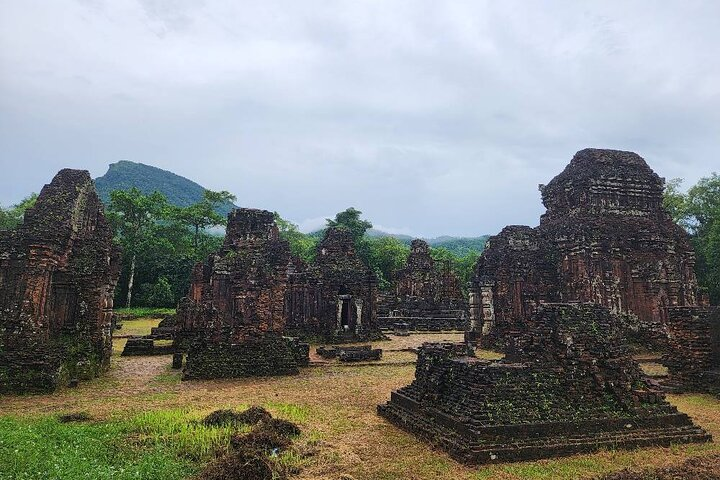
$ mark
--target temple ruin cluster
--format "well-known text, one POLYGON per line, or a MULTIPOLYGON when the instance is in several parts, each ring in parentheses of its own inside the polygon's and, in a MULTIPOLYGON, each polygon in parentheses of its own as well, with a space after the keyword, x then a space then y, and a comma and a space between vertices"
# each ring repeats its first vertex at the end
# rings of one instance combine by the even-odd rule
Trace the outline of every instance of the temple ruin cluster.
POLYGON ((547 210, 538 227, 510 226, 489 241, 477 263, 469 294, 470 327, 464 344, 425 344, 420 351, 413 383, 393 393, 389 402, 378 407, 378 412, 393 423, 446 450, 454 457, 469 464, 534 459, 592 451, 604 447, 629 447, 710 441, 709 435, 665 401, 663 391, 643 376, 637 362, 628 354, 630 344, 662 351, 670 374, 665 388, 720 393, 719 307, 709 307, 698 286, 694 271, 695 258, 686 233, 675 225, 662 204, 663 182, 636 153, 588 149, 578 152, 563 172, 540 189, 547 210), (474 357, 474 344, 506 353, 502 360, 488 361, 474 357))
MULTIPOLYGON (((377 412, 394 424, 448 451, 455 459, 470 464, 534 459, 588 452, 605 447, 634 447, 710 441, 710 435, 665 400, 664 391, 720 393, 720 307, 710 306, 695 277, 695 257, 687 233, 673 222, 663 205, 664 182, 637 153, 587 148, 577 153, 565 170, 539 189, 546 209, 537 227, 511 225, 489 240, 476 265, 470 285, 464 286, 446 263, 433 260, 427 242, 414 239, 405 267, 394 273, 390 289, 380 292, 377 277, 357 252, 350 230, 327 228, 310 263, 293 256, 270 211, 242 208, 230 212, 223 246, 194 267, 187 296, 181 300, 175 317, 165 319, 150 335, 128 339, 123 355, 173 354, 172 368, 183 368, 183 379, 195 379, 296 374, 310 363, 310 343, 323 345, 314 350, 319 357, 347 362, 380 361, 382 348, 341 344, 382 341, 390 331, 407 336, 413 331, 465 331, 464 342, 425 343, 419 350, 414 382, 392 393, 377 412), (646 377, 631 354, 639 347, 661 353, 669 374, 661 385, 646 377), (475 355, 478 347, 503 353, 503 359, 489 361, 475 355)), ((111 230, 88 172, 63 169, 42 192, 18 229, 0 233, 0 392, 45 392, 98 375, 108 367, 112 348, 112 299, 120 268, 111 230)))

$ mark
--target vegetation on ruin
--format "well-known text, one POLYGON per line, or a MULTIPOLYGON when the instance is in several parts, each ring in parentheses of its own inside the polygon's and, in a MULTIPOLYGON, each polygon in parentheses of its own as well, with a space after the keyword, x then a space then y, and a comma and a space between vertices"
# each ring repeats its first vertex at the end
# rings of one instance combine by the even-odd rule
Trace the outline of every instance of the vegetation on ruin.
POLYGON ((707 290, 712 304, 720 304, 720 175, 713 173, 712 175, 701 179, 685 193, 680 190, 682 179, 674 179, 667 183, 665 192, 664 203, 676 222, 688 231, 697 257, 696 271, 698 276, 699 284, 707 290))
POLYGON ((0 207, 0 230, 10 230, 22 223, 25 211, 34 205, 38 197, 37 193, 32 193, 32 194, 22 200, 22 201, 7 208, 0 207))

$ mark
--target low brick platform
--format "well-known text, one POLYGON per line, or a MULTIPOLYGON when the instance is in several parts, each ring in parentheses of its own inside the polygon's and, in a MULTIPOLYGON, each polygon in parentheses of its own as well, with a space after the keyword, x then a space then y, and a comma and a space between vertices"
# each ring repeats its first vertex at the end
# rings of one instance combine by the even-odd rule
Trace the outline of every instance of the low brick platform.
POLYGON ((308 360, 309 345, 298 341, 293 338, 267 335, 262 337, 247 340, 237 344, 214 344, 206 343, 191 345, 187 356, 185 369, 183 371, 183 380, 192 379, 231 378, 257 376, 291 375, 299 373, 299 367, 307 366, 308 360))
POLYGON ((126 343, 121 356, 140 356, 163 355, 174 353, 175 349, 172 344, 162 345, 156 345, 154 338, 138 337, 132 337, 127 339, 126 343))
POLYGON ((466 344, 441 343, 424 345, 420 348, 415 380, 411 384, 392 393, 390 401, 378 407, 379 414, 398 426, 445 450, 458 461, 469 464, 520 461, 591 452, 603 448, 630 448, 710 441, 712 437, 666 401, 662 392, 650 389, 644 382, 638 365, 628 354, 619 338, 618 326, 607 309, 596 305, 546 304, 539 309, 528 332, 518 337, 507 358, 497 361, 477 359, 466 344))

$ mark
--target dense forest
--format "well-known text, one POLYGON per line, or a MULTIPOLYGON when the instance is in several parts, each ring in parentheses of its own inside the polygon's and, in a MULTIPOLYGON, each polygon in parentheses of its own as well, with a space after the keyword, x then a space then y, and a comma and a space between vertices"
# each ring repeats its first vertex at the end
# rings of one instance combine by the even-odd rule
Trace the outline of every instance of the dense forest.
MULTIPOLYGON (((216 232, 227 222, 225 212, 236 199, 227 192, 215 192, 196 186, 202 190, 186 197, 179 205, 177 191, 172 200, 162 191, 143 192, 140 188, 117 189, 105 195, 108 215, 123 253, 123 268, 116 295, 117 305, 172 307, 186 294, 193 265, 205 258, 222 244, 223 236, 216 232)), ((708 293, 713 304, 720 304, 720 176, 713 173, 683 193, 680 188, 682 180, 676 179, 667 183, 665 195, 665 205, 677 223, 689 232, 697 257, 697 273, 700 284, 708 293)), ((372 222, 363 218, 359 210, 349 208, 327 220, 327 225, 349 229, 353 235, 358 253, 377 275, 381 289, 389 289, 395 272, 405 265, 412 237, 391 235, 372 229, 372 222)), ((465 286, 471 278, 473 267, 487 240, 486 236, 474 238, 442 237, 428 240, 432 256, 438 261, 447 261, 465 286)), ((308 262, 312 261, 323 230, 307 234, 300 232, 298 226, 276 214, 276 220, 282 236, 290 243, 292 253, 308 262)), ((38 195, 32 194, 17 204, 0 210, 0 229, 12 229, 22 222, 24 211, 33 205, 38 195)), ((179 184, 169 188, 165 171, 147 167, 164 178, 163 190, 181 188, 188 180, 178 176, 179 184)), ((116 169, 136 172, 138 163, 129 169, 120 162, 112 166, 109 173, 116 169)))

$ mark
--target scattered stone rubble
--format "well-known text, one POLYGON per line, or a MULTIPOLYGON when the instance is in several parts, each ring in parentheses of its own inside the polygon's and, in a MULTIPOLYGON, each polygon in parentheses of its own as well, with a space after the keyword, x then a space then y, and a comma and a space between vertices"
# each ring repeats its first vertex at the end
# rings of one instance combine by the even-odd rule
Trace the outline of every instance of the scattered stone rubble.
POLYGON ((288 243, 280 238, 272 212, 252 209, 237 209, 229 215, 224 245, 219 251, 195 267, 192 276, 189 296, 180 302, 176 320, 177 348, 188 352, 183 373, 183 379, 280 375, 298 373, 298 368, 308 363, 309 346, 283 335, 286 323, 285 302, 291 257, 288 243))
POLYGON ((392 291, 379 295, 378 308, 378 321, 382 329, 393 329, 396 322, 407 323, 412 330, 436 331, 445 330, 466 330, 468 325, 468 304, 458 279, 445 261, 439 267, 430 255, 430 247, 424 240, 416 239, 411 242, 411 251, 405 268, 397 272, 394 279, 392 291))
POLYGON ((373 349, 371 345, 362 345, 358 346, 333 346, 331 347, 321 346, 316 349, 316 353, 324 359, 334 359, 336 358, 343 362, 377 361, 382 359, 382 349, 378 348, 373 349))
POLYGON ((48 392, 60 387, 97 376, 108 367, 112 350, 113 296, 119 273, 119 253, 112 243, 112 232, 103 212, 103 208, 88 171, 64 169, 57 174, 50 184, 44 186, 34 206, 26 211, 24 223, 14 230, 0 232, 0 392, 48 392))
POLYGON ((446 450, 459 461, 470 464, 527 460, 590 452, 603 448, 627 448, 711 441, 710 436, 667 402, 662 393, 648 387, 638 365, 629 354, 622 339, 621 326, 606 307, 594 304, 545 304, 537 307, 526 328, 513 337, 504 360, 492 361, 476 358, 466 343, 448 343, 426 344, 420 348, 415 380, 409 385, 393 393, 389 402, 378 407, 379 413, 393 423, 446 450))
POLYGON ((470 295, 471 338, 482 336, 486 345, 505 349, 507 341, 526 329, 526 324, 543 302, 592 302, 610 307, 624 326, 625 337, 642 345, 663 348, 667 346, 668 307, 697 305, 700 301, 694 269, 695 257, 686 233, 674 223, 662 204, 663 182, 636 153, 610 150, 586 149, 577 153, 564 171, 541 189, 543 202, 547 208, 537 228, 518 226, 508 227, 491 239, 477 264, 470 295))

